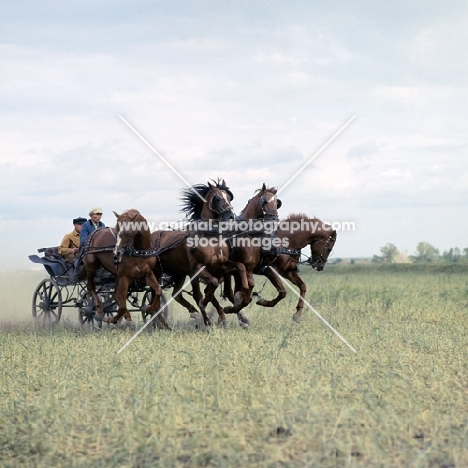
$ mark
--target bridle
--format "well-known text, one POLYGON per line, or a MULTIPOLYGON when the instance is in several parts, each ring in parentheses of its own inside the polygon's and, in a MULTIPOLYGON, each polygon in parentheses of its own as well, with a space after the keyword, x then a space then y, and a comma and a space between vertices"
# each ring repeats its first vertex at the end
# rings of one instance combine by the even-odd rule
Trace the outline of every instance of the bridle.
POLYGON ((208 206, 210 210, 218 215, 225 213, 229 211, 233 211, 233 208, 229 201, 227 201, 224 197, 214 194, 213 194, 209 201, 208 206), (225 202, 224 207, 220 206, 222 204, 217 202, 218 206, 216 209, 213 204, 213 200, 216 195, 219 199, 221 199, 225 202))
POLYGON ((116 235, 116 244, 113 251, 114 257, 113 256, 114 263, 117 267, 122 260, 122 257, 125 253, 127 251, 131 248, 130 246, 131 240, 135 237, 130 235, 128 240, 123 244, 122 244, 121 240, 122 242, 121 233, 124 231, 119 231, 116 235))
POLYGON ((325 258, 325 254, 326 250, 329 255, 330 250, 329 247, 331 242, 335 242, 337 237, 332 234, 330 234, 327 238, 323 238, 311 243, 312 257, 307 261, 314 269, 323 269, 324 266, 328 258, 328 255, 325 258), (312 247, 315 245, 323 242, 324 244, 319 254, 319 258, 316 262, 313 258, 314 257, 313 252, 314 254, 312 247))
POLYGON ((265 209, 265 208, 269 203, 273 201, 277 201, 276 196, 275 194, 272 194, 272 199, 271 197, 269 201, 263 193, 259 199, 259 204, 263 214, 263 218, 267 220, 278 220, 277 208, 275 206, 275 212, 270 212, 265 209))

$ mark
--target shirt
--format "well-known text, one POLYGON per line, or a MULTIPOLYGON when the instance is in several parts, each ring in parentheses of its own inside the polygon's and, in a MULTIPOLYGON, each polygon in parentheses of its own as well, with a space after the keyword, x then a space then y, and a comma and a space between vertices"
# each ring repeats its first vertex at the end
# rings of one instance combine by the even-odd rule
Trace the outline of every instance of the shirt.
POLYGON ((59 254, 63 257, 66 262, 73 260, 76 256, 78 252, 74 253, 73 250, 75 248, 79 248, 80 244, 80 234, 74 229, 73 231, 65 235, 60 245, 58 250, 59 254))

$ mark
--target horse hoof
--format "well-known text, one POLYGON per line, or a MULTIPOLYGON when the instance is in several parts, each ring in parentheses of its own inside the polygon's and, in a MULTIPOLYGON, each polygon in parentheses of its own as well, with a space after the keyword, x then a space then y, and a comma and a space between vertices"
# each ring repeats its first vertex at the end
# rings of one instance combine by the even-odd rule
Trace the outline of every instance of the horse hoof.
POLYGON ((202 321, 203 319, 203 317, 201 313, 197 312, 191 312, 190 315, 191 319, 198 321, 202 321))
POLYGON ((301 323, 302 320, 301 316, 300 316, 296 314, 293 315, 293 320, 297 323, 301 323))
POLYGON ((227 328, 227 323, 226 319, 222 320, 218 320, 218 325, 222 328, 227 328))
POLYGON ((250 327, 249 326, 248 324, 243 322, 239 320, 239 325, 242 329, 246 330, 250 327))
POLYGON ((258 305, 263 306, 265 301, 265 300, 261 298, 257 300, 256 303, 258 305))
POLYGON ((239 322, 244 324, 249 325, 250 321, 248 317, 245 313, 241 311, 237 315, 239 322))
POLYGON ((134 322, 132 321, 125 321, 122 327, 123 328, 127 328, 133 330, 135 330, 136 326, 134 322))

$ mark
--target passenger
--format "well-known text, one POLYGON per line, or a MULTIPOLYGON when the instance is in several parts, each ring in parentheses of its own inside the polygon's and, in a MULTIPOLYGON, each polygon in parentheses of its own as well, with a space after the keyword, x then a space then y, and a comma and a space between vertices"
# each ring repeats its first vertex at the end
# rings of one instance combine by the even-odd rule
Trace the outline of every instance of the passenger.
POLYGON ((78 255, 80 244, 80 233, 82 229, 82 225, 86 222, 86 218, 80 217, 73 219, 74 230, 73 231, 65 235, 58 249, 58 253, 63 257, 66 263, 72 263, 78 255))
POLYGON ((93 231, 100 228, 105 227, 105 225, 101 220, 102 212, 102 208, 97 207, 92 209, 91 209, 89 213, 90 219, 85 222, 82 227, 80 235, 80 242, 82 247, 81 250, 83 249, 87 238, 93 231))

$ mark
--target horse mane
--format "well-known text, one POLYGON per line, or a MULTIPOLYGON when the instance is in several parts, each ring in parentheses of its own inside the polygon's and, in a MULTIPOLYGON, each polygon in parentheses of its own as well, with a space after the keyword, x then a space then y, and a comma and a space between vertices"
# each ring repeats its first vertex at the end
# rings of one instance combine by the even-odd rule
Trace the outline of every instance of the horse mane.
POLYGON ((124 217, 126 214, 126 216, 130 221, 134 221, 135 219, 139 217, 141 219, 146 220, 141 213, 137 210, 133 208, 129 209, 128 209, 121 213, 120 218, 124 217))
MULTIPOLYGON (((187 218, 193 221, 201 219, 201 214, 203 209, 204 201, 199 197, 205 198, 208 193, 211 189, 207 184, 197 184, 183 190, 180 199, 182 203, 182 207, 180 211, 185 213, 187 218)), ((224 184, 219 179, 216 181, 212 180, 213 183, 218 189, 226 191, 231 194, 228 186, 224 184)))
POLYGON ((133 220, 139 216, 143 216, 137 210, 133 209, 129 209, 122 213, 122 215, 126 214, 129 218, 133 220))
POLYGON ((308 220, 308 221, 313 220, 318 221, 322 223, 323 222, 319 219, 315 217, 310 218, 307 214, 303 213, 291 213, 287 215, 287 217, 283 220, 286 221, 290 221, 288 222, 295 221, 299 221, 303 219, 308 220))
MULTIPOLYGON (((267 192, 272 192, 273 190, 277 190, 276 187, 266 187, 264 191, 267 192)), ((257 193, 262 192, 262 188, 261 188, 254 190, 254 197, 257 193)))

